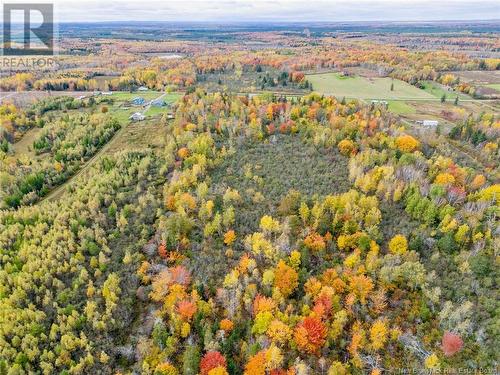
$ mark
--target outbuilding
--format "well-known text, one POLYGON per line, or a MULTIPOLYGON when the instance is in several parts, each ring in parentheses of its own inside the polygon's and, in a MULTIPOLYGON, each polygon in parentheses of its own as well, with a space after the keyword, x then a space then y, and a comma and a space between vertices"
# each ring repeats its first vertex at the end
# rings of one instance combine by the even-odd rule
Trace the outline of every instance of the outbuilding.
POLYGON ((141 121, 145 120, 145 117, 142 113, 138 112, 137 112, 132 115, 131 115, 129 119, 133 121, 141 121))
POLYGON ((164 104, 166 104, 164 100, 160 99, 156 99, 156 100, 151 101, 151 105, 155 107, 162 107, 166 105, 164 104))
POLYGON ((419 120, 421 121, 416 121, 416 123, 427 127, 435 127, 439 125, 439 122, 436 120, 419 120))
POLYGON ((137 97, 133 99, 132 98, 131 103, 134 105, 144 105, 146 102, 144 98, 140 97, 137 97))

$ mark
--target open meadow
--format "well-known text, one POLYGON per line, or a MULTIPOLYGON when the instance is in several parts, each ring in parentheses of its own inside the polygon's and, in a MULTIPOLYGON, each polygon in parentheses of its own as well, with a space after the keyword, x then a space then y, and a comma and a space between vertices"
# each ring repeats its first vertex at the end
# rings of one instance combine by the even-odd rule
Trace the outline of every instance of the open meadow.
POLYGON ((387 77, 381 78, 367 78, 359 76, 343 76, 339 73, 323 73, 319 74, 311 74, 306 76, 308 81, 312 84, 313 90, 326 95, 333 95, 339 98, 348 98, 368 100, 372 99, 377 100, 389 100, 436 99, 433 95, 417 88, 405 82, 387 77))

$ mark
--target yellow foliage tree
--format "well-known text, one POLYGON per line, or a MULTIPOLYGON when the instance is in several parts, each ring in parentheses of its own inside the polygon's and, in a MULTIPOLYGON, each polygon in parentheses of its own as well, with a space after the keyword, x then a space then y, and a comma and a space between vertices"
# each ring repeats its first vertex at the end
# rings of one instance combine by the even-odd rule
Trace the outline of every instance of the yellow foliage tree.
POLYGON ((400 234, 398 234, 391 239, 389 243, 389 249, 391 253, 396 254, 403 254, 407 251, 408 247, 408 245, 406 237, 400 234))
POLYGON ((273 320, 270 324, 267 330, 266 334, 270 337, 272 341, 280 345, 286 344, 291 338, 292 333, 290 327, 284 323, 278 320, 273 320))
POLYGON ((430 355, 425 359, 425 367, 429 369, 433 369, 438 367, 439 365, 439 360, 436 354, 434 353, 430 355))
POLYGON ((434 181, 434 183, 438 184, 443 185, 453 184, 455 181, 455 177, 449 173, 439 173, 436 177, 434 181))
POLYGON ((419 148, 420 144, 418 140, 417 140, 413 137, 409 135, 403 135, 396 138, 396 145, 399 150, 405 152, 412 152, 419 148))
POLYGON ((226 232, 224 236, 224 242, 227 246, 231 246, 232 244, 236 239, 236 234, 234 230, 230 230, 226 232))
POLYGON ((353 141, 348 139, 342 139, 338 144, 338 146, 337 146, 341 154, 346 156, 352 154, 356 149, 356 147, 353 141))
POLYGON ((279 222, 268 215, 266 215, 261 218, 260 224, 260 228, 265 231, 274 232, 278 231, 280 228, 279 222))
POLYGON ((379 319, 379 320, 375 321, 372 326, 370 330, 370 335, 371 345, 374 350, 378 350, 382 348, 385 344, 387 340, 388 329, 385 321, 379 319))

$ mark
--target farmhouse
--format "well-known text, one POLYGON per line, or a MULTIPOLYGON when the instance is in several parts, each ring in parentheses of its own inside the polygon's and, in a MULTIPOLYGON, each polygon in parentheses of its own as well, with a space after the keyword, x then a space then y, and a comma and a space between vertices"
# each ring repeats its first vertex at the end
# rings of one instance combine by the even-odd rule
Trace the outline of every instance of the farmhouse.
POLYGON ((141 121, 145 120, 145 116, 141 113, 139 112, 137 112, 135 113, 129 117, 130 120, 135 121, 141 121))
POLYGON ((147 91, 150 89, 146 88, 148 87, 142 86, 138 88, 138 91, 145 92, 143 91, 147 91))

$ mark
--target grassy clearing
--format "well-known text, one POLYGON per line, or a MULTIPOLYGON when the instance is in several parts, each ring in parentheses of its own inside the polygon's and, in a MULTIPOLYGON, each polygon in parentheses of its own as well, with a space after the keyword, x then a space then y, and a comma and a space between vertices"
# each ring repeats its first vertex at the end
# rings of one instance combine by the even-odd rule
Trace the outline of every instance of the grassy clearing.
POLYGON ((45 154, 37 155, 34 151, 33 147, 33 143, 38 137, 42 133, 43 129, 39 127, 34 127, 26 132, 19 141, 13 144, 12 149, 13 147, 14 156, 19 157, 23 155, 31 159, 40 159, 47 155, 45 154))
POLYGON ((167 133, 166 126, 157 121, 150 121, 146 120, 141 122, 131 122, 113 141, 105 152, 111 154, 123 150, 133 151, 159 147, 165 144, 166 135, 167 133))
MULTIPOLYGON (((145 113, 145 115, 150 116, 156 116, 161 115, 171 110, 169 108, 168 106, 161 107, 157 107, 151 106, 145 113)), ((162 99, 167 105, 175 103, 180 97, 182 95, 175 93, 169 93, 171 94, 166 94, 162 99)))
POLYGON ((397 114, 414 114, 416 113, 416 109, 412 106, 403 101, 389 101, 388 103, 388 107, 389 111, 390 111, 397 114))
POLYGON ((461 99, 471 99, 471 97, 462 93, 457 92, 453 91, 449 91, 439 84, 435 82, 429 81, 421 81, 422 86, 422 90, 428 93, 437 98, 441 98, 444 94, 448 100, 454 100, 457 96, 461 99))
POLYGON ((161 95, 162 95, 162 92, 158 91, 148 91, 144 92, 115 92, 109 97, 115 100, 117 102, 122 101, 122 102, 131 100, 137 97, 141 97, 145 99, 146 101, 155 99, 161 95))
POLYGON ((492 84, 488 84, 484 86, 490 88, 497 90, 498 91, 500 91, 500 83, 494 83, 492 84))
POLYGON ((146 116, 154 117, 159 116, 169 111, 168 107, 154 107, 152 106, 148 108, 145 113, 146 116))
POLYGON ((119 106, 114 105, 114 106, 110 108, 110 113, 122 124, 123 124, 129 121, 129 117, 134 113, 139 112, 143 109, 141 107, 123 108, 117 107, 119 106))
POLYGON ((337 73, 328 73, 324 74, 317 74, 307 75, 306 78, 313 84, 313 90, 325 94, 333 95, 340 97, 363 99, 402 100, 407 99, 434 99, 434 96, 407 83, 399 80, 388 78, 366 78, 358 76, 348 77, 343 77, 337 73), (391 91, 391 84, 395 88, 391 91))

